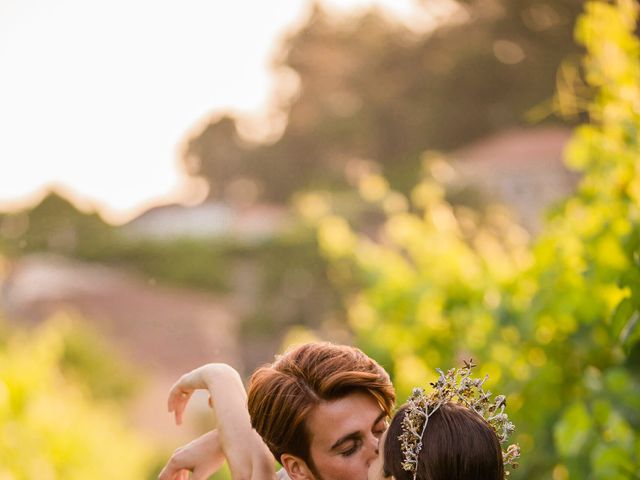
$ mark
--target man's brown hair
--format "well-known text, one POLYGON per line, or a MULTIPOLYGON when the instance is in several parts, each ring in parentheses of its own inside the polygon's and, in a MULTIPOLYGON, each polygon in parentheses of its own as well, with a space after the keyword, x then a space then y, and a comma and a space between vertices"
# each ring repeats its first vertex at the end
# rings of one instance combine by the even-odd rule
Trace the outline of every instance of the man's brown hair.
POLYGON ((288 351, 272 364, 261 367, 251 377, 248 392, 248 406, 253 426, 279 461, 284 452, 299 457, 315 468, 309 454, 309 433, 306 429, 306 421, 312 409, 321 402, 340 399, 354 392, 366 392, 373 396, 384 411, 390 415, 395 403, 395 393, 388 374, 380 365, 357 348, 323 342, 305 344, 288 351))

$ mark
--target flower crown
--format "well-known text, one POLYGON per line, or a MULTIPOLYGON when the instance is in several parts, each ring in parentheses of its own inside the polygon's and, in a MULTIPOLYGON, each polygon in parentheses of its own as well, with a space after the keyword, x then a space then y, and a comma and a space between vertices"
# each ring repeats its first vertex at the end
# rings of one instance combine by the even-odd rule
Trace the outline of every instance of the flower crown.
MULTIPOLYGON (((482 387, 488 376, 483 379, 477 379, 471 378, 471 369, 477 365, 465 361, 465 368, 449 370, 445 375, 440 369, 436 369, 440 376, 436 383, 431 383, 434 389, 430 394, 426 394, 422 388, 415 388, 408 400, 406 413, 402 421, 402 433, 399 437, 403 456, 402 468, 413 473, 413 480, 416 480, 417 473, 418 457, 423 445, 424 434, 430 416, 446 403, 454 401, 468 408, 484 418, 493 430, 501 444, 505 443, 515 428, 504 411, 506 400, 504 395, 500 395, 490 402, 491 391, 485 393, 482 387)), ((505 466, 505 479, 510 473, 506 468, 509 464, 514 470, 518 465, 517 460, 520 455, 519 445, 512 444, 502 452, 503 462, 505 466)))

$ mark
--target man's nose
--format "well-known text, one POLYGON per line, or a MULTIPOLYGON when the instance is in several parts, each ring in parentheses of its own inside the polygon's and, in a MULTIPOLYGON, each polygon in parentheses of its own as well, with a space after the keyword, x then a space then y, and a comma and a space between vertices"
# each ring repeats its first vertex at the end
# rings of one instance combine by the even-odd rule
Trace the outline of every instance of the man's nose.
POLYGON ((374 460, 378 455, 379 442, 379 438, 371 433, 367 437, 365 443, 365 450, 368 464, 369 463, 374 460))

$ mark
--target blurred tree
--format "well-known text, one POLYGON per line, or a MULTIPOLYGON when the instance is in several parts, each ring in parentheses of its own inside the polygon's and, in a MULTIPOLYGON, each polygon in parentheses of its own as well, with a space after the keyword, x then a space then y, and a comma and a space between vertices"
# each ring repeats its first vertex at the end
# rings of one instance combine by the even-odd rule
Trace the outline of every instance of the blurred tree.
POLYGON ((255 151, 239 138, 235 118, 228 116, 223 116, 208 124, 198 135, 188 141, 185 156, 183 160, 183 166, 188 174, 205 177, 209 182, 211 194, 217 197, 223 193, 222 187, 237 179, 242 178, 250 174, 250 165, 255 151))
POLYGON ((34 207, 18 212, 0 215, 0 251, 8 256, 15 256, 30 252, 51 252, 69 255, 90 255, 100 250, 112 242, 114 237, 113 228, 104 222, 97 213, 86 213, 76 208, 71 202, 55 192, 50 192, 34 207))
MULTIPOLYGON (((418 34, 385 19, 374 11, 357 18, 332 18, 319 7, 315 8, 306 25, 287 40, 275 64, 278 69, 295 73, 299 81, 298 94, 282 102, 281 109, 288 115, 288 122, 280 139, 269 145, 248 146, 239 141, 233 118, 225 117, 214 120, 188 142, 183 163, 188 174, 204 176, 215 187, 242 176, 259 181, 265 199, 283 201, 300 188, 343 186, 345 164, 354 157, 372 159, 383 164, 385 173, 394 185, 406 191, 419 169, 419 155, 426 149, 450 149, 505 127, 524 123, 528 112, 539 120, 554 113, 552 100, 558 66, 563 60, 579 51, 571 36, 573 22, 583 4, 582 0, 471 0, 463 3, 465 20, 443 24, 433 32, 418 34)), ((212 195, 219 195, 219 189, 214 187, 212 195)))
POLYGON ((380 206, 388 215, 381 231, 373 235, 356 234, 345 219, 318 208, 319 242, 333 263, 334 278, 346 286, 349 321, 364 349, 390 369, 402 399, 414 384, 424 385, 434 377, 434 368, 458 365, 462 358, 473 357, 491 377, 492 389, 500 383, 509 392, 509 409, 518 428, 516 439, 523 451, 522 465, 514 478, 572 478, 621 479, 640 478, 640 239, 640 45, 637 32, 639 3, 635 0, 589 1, 576 26, 576 39, 588 49, 583 64, 583 78, 594 94, 575 103, 586 106, 589 122, 578 128, 567 151, 567 163, 584 173, 579 191, 551 214, 547 226, 532 248, 522 230, 499 211, 490 212, 482 222, 476 213, 445 202, 443 186, 435 180, 448 165, 434 156, 427 166, 430 174, 412 191, 411 200, 389 188, 383 177, 368 174, 359 180, 360 194, 380 206))

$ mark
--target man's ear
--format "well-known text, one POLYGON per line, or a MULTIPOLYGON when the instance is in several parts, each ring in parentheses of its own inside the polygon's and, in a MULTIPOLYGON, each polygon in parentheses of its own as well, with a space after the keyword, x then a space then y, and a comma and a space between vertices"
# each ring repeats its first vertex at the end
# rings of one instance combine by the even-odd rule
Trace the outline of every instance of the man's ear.
POLYGON ((291 480, 314 480, 315 478, 305 461, 299 457, 285 453, 281 455, 280 461, 283 467, 286 471, 291 480))

